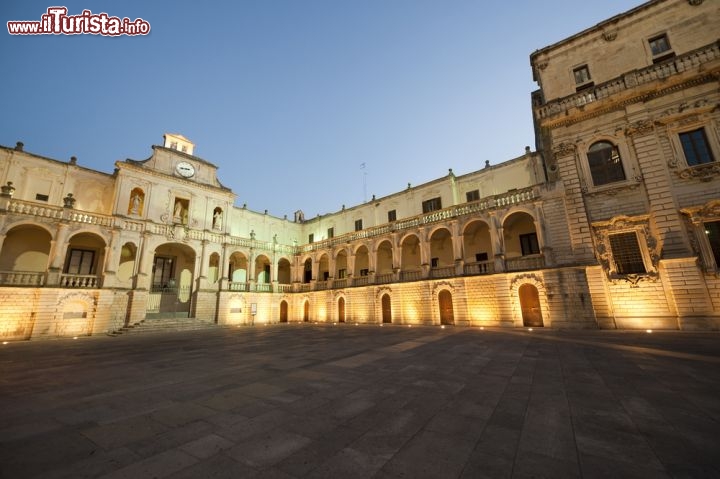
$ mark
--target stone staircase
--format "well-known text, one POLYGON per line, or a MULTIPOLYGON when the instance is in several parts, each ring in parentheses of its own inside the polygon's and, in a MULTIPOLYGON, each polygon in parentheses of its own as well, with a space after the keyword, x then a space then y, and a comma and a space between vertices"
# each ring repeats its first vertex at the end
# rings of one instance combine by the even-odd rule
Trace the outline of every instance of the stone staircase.
POLYGON ((186 312, 184 317, 173 317, 173 315, 158 317, 147 318, 135 324, 123 327, 108 334, 114 336, 131 334, 160 333, 220 328, 217 324, 195 318, 188 318, 186 312))

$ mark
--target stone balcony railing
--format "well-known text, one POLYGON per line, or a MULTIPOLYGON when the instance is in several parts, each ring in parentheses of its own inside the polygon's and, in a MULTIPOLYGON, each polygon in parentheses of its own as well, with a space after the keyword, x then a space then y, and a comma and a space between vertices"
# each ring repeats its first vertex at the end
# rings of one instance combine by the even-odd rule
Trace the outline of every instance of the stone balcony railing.
POLYGON ((393 222, 338 236, 298 247, 298 252, 303 253, 329 249, 339 244, 343 244, 363 239, 372 238, 410 229, 415 229, 421 226, 451 219, 484 212, 494 208, 510 206, 529 202, 539 197, 540 193, 538 185, 510 191, 504 193, 484 198, 478 201, 457 205, 393 222))
POLYGON ((60 287, 65 288, 79 288, 96 289, 101 287, 101 281, 99 276, 95 275, 64 274, 61 274, 60 279, 60 287))
POLYGON ((720 41, 718 41, 687 53, 641 69, 631 71, 621 76, 600 84, 587 90, 561 98, 553 100, 536 107, 536 117, 540 120, 563 114, 571 108, 581 107, 597 101, 657 80, 661 80, 698 67, 710 61, 720 59, 720 41))
POLYGON ((20 286, 39 287, 44 285, 46 274, 45 272, 6 271, 0 271, 0 284, 4 286, 20 286))

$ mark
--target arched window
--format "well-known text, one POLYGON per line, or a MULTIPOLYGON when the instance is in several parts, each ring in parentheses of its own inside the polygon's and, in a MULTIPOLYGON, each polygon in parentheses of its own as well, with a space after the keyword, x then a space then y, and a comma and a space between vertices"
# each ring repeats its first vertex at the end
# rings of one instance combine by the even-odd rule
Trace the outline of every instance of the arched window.
POLYGON ((591 174, 594 186, 599 186, 625 180, 626 178, 619 152, 617 147, 611 143, 606 141, 600 141, 591 145, 588 151, 587 156, 591 174))

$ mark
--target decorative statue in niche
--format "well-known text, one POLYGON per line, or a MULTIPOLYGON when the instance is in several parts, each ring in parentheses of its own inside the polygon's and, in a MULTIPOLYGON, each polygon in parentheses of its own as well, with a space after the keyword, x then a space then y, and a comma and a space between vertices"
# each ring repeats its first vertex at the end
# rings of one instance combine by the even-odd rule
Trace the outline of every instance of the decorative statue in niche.
POLYGON ((183 206, 180 200, 177 200, 175 204, 173 217, 176 222, 178 222, 182 223, 183 221, 183 206))
POLYGON ((214 230, 221 230, 222 228, 223 214, 221 209, 217 208, 214 213, 213 218, 213 223, 212 225, 214 230))
POLYGON ((140 209, 141 205, 142 199, 139 193, 135 191, 131 198, 130 207, 130 209, 129 213, 135 215, 140 215, 141 211, 140 209))

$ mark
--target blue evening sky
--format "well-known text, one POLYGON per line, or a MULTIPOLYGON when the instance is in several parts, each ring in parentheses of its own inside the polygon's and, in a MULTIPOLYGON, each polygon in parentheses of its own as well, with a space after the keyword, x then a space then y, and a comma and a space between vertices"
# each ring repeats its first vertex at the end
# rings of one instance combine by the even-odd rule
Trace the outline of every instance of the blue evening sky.
POLYGON ((163 1, 75 1, 46 3, 14 0, 0 4, 3 31, 0 36, 1 86, 0 144, 10 147, 23 140, 26 151, 61 160, 77 155, 79 165, 111 173, 117 160, 146 159, 165 132, 180 133, 196 143, 196 155, 219 166, 219 180, 235 192, 239 204, 280 217, 302 208, 308 218, 360 203, 375 194, 379 197, 446 175, 449 167, 460 175, 519 156, 527 145, 534 147, 530 94, 538 86, 532 81, 529 54, 639 4, 640 0, 609 0, 585 2, 559 0, 500 2, 469 0, 241 0, 233 2, 163 1), (146 19, 153 29, 148 36, 110 38, 92 35, 60 36, 10 36, 4 23, 10 20, 39 20, 49 6, 64 5, 72 15, 87 9, 113 16, 146 19))

